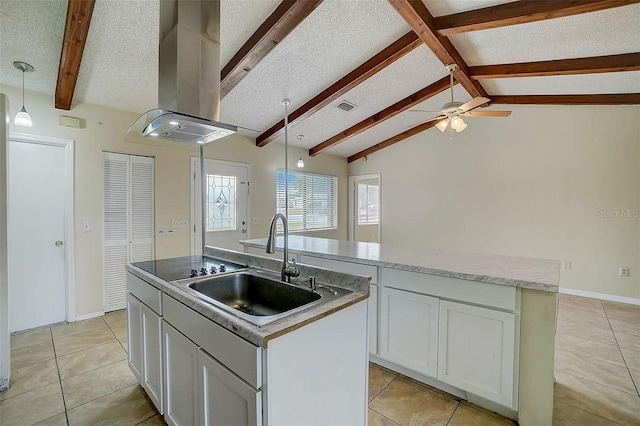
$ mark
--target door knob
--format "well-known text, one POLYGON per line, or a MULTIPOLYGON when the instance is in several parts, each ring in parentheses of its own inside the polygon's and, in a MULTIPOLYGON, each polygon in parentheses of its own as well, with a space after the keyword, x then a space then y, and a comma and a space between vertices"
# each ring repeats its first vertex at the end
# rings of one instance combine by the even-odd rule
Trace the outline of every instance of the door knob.
POLYGON ((59 240, 58 239, 55 243, 56 246, 59 247, 63 246, 63 241, 59 240))

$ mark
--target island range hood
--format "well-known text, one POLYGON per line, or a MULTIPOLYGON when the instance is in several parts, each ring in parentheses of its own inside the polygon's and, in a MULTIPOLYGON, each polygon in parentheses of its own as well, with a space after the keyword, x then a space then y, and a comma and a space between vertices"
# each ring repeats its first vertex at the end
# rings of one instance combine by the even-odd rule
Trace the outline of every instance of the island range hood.
POLYGON ((160 5, 159 39, 158 108, 147 112, 137 119, 127 134, 141 135, 145 138, 190 143, 204 144, 230 135, 237 132, 236 126, 219 122, 220 94, 220 0, 161 0, 160 5))

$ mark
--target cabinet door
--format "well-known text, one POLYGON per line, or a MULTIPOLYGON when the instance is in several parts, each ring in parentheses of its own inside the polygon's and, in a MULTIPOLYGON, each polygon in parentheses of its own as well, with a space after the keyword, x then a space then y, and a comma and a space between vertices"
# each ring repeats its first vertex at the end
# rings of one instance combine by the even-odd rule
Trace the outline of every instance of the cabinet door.
POLYGON ((128 332, 128 364, 131 370, 138 380, 141 385, 143 384, 142 378, 143 368, 142 339, 141 308, 141 302, 130 293, 127 292, 126 298, 127 306, 128 332))
POLYGON ((373 355, 377 355, 378 348, 377 347, 378 321, 377 323, 378 296, 377 285, 370 285, 370 295, 368 301, 368 323, 369 345, 369 352, 373 355))
POLYGON ((260 426, 262 422, 262 409, 261 392, 252 388, 229 370, 223 366, 205 352, 200 349, 198 355, 200 403, 200 417, 203 425, 209 426, 244 425, 260 426))
POLYGON ((468 392, 509 407, 514 407, 514 371, 515 337, 515 314, 452 302, 442 301, 440 305, 439 358, 438 379, 468 392))
POLYGON ((165 387, 165 421, 171 426, 190 426, 200 424, 198 409, 198 370, 197 366, 198 350, 197 346, 165 321, 163 321, 162 328, 163 333, 164 355, 165 387))
POLYGON ((428 376, 435 377, 437 372, 438 316, 439 299, 405 291, 383 287, 381 291, 382 301, 381 317, 382 325, 380 356, 410 369, 428 376))
POLYGON ((150 398, 160 413, 163 413, 163 398, 162 357, 162 321, 160 317, 148 307, 141 303, 143 344, 143 381, 142 385, 150 398))

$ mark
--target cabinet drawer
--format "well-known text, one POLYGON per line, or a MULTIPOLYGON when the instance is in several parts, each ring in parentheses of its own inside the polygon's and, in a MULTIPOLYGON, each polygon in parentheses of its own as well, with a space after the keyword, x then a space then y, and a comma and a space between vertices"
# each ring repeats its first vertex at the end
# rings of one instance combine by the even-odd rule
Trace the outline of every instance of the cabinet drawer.
POLYGON ((167 295, 163 294, 164 319, 200 347, 255 388, 259 389, 262 385, 262 349, 250 343, 167 295))
POLYGON ((386 268, 382 270, 381 280, 384 286, 400 289, 441 298, 466 302, 512 311, 516 309, 516 288, 514 287, 470 281, 428 274, 386 268))
POLYGON ((127 289, 141 301, 159 315, 162 316, 161 291, 138 277, 130 273, 127 273, 127 289))
POLYGON ((339 261, 335 260, 316 257, 306 255, 302 255, 300 258, 300 263, 302 263, 344 273, 360 275, 370 277, 372 278, 371 283, 373 284, 378 283, 377 271, 377 267, 373 266, 360 264, 356 263, 339 261))

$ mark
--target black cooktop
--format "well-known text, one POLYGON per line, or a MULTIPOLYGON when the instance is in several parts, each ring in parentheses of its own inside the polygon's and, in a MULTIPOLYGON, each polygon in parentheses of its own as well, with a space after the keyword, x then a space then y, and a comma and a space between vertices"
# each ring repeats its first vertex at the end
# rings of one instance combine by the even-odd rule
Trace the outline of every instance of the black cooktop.
POLYGON ((166 281, 173 281, 188 278, 194 276, 215 275, 222 272, 228 272, 247 267, 245 266, 222 260, 204 256, 187 256, 183 257, 137 262, 131 264, 166 281))

